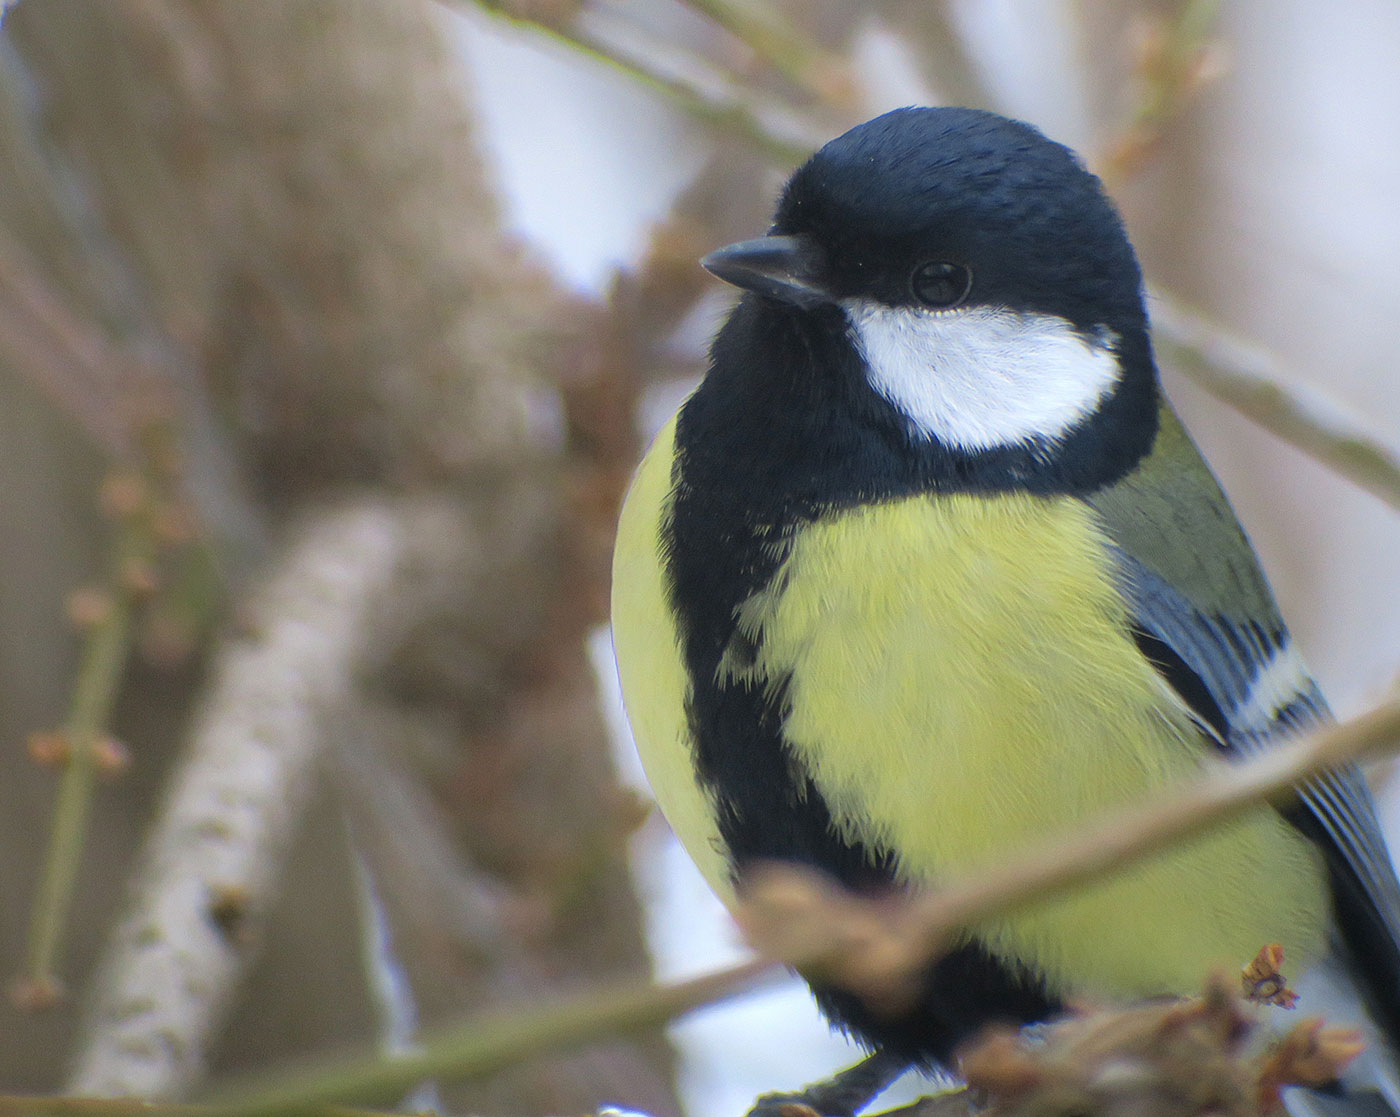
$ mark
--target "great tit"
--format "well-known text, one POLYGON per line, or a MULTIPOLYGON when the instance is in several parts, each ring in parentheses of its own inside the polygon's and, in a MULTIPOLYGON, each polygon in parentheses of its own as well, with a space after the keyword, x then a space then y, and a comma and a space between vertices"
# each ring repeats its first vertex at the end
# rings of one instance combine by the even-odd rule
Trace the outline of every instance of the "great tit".
MULTIPOLYGON (((612 621, 624 699, 645 768, 673 828, 720 896, 733 899, 749 864, 771 858, 817 868, 859 893, 930 887, 972 874, 1121 804, 1136 802, 1329 716, 1228 502, 1159 388, 1137 257, 1102 186, 1070 150, 1026 124, 962 108, 903 108, 856 127, 816 152, 786 183, 769 235, 714 251, 702 265, 745 292, 714 340, 708 373, 646 453, 625 502, 615 551, 612 621)), ((1212 969, 1244 966, 1265 944, 1282 944, 1286 965, 1353 988, 1383 1055, 1400 1039, 1400 891, 1364 779, 1347 768, 1302 785, 1292 806, 1269 807, 1076 893, 978 926, 926 970, 915 1007, 891 1019, 837 987, 812 987, 829 1019, 891 1060, 946 1065, 957 1046, 990 1021, 1041 1022, 1074 998, 1126 999, 1195 992, 1212 969)), ((1398 1112, 1394 1078, 1381 1074, 1380 1091, 1398 1112)))

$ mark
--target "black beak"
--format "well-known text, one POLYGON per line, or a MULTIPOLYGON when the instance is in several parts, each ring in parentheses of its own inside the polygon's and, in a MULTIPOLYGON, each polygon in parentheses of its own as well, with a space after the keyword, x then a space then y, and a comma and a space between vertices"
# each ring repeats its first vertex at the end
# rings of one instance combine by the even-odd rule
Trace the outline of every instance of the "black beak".
POLYGON ((802 236, 772 235, 736 243, 714 251, 701 259, 701 265, 720 279, 743 289, 757 292, 804 308, 832 302, 833 297, 825 285, 824 259, 815 245, 802 236))

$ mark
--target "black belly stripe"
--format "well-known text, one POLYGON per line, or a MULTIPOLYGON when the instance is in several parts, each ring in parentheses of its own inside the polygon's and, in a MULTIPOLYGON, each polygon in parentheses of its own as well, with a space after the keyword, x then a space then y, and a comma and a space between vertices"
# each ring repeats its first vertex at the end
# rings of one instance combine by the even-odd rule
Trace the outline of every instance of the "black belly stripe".
POLYGON ((1047 995, 1043 985, 1027 973, 1008 966, 974 939, 942 956, 922 977, 921 995, 913 1008, 895 1018, 876 1014, 858 998, 829 986, 812 985, 822 1012, 859 1042, 896 1053, 920 1065, 952 1065, 955 1051, 987 1025, 996 1024, 1022 1025, 1047 1019, 1064 1011, 1062 1004, 1047 995))
MULTIPOLYGON (((1080 496, 1118 479, 1150 451, 1158 428, 1158 398, 1145 328, 1120 330, 1124 380, 1096 414, 1056 445, 1052 456, 1039 441, 969 455, 910 434, 906 420, 869 388, 865 368, 847 336, 848 324, 839 308, 797 312, 749 295, 729 319, 713 346, 711 372, 677 417, 673 500, 662 530, 671 603, 692 688, 688 714, 699 778, 716 799, 718 828, 737 878, 755 858, 774 858, 815 866, 853 890, 879 891, 895 885, 894 853, 849 839, 781 736, 787 705, 786 680, 737 679, 718 670, 726 652, 746 666, 756 663, 758 648, 736 638, 736 608, 771 582, 786 556, 792 532, 834 510, 921 493, 1018 490, 1080 496)), ((916 1008, 897 1019, 877 1018, 840 990, 816 989, 827 1015, 867 1043, 926 1060, 946 1061, 954 1047, 990 1021, 1035 1022, 1059 1010, 1059 1001, 1040 978, 998 958, 974 939, 929 968, 916 1008)))
MULTIPOLYGON (((787 748, 780 733, 787 689, 717 684, 696 689, 690 712, 700 771, 721 807, 719 828, 741 889, 744 865, 763 858, 789 861, 820 869, 853 891, 877 894, 895 886, 895 859, 891 852, 843 837, 821 793, 787 748)), ((947 1064, 957 1047, 990 1023, 1031 1023, 1057 1014, 1063 1007, 1038 977, 999 958, 974 938, 936 961, 920 979, 921 989, 912 1009, 892 1017, 874 1013, 853 995, 828 985, 813 985, 819 1006, 827 1017, 861 1043, 928 1064, 947 1064)))
MULTIPOLYGON (((787 552, 764 532, 718 531, 714 520, 678 494, 666 527, 672 597, 684 636, 684 648, 693 685, 688 712, 698 774, 717 802, 719 827, 738 886, 746 864, 771 858, 818 868, 851 890, 875 894, 896 886, 895 855, 844 836, 821 793, 783 740, 782 725, 789 708, 787 681, 721 679, 719 663, 726 650, 749 666, 757 660, 758 645, 735 640, 734 607, 771 580, 787 552)), ((947 1064, 955 1048, 990 1023, 1030 1023, 1058 1013, 1062 1006, 1037 976, 998 958, 974 939, 937 961, 922 977, 920 994, 911 1010, 894 1017, 876 1015, 850 994, 828 986, 813 986, 820 1007, 832 1022, 867 1046, 896 1052, 916 1062, 947 1064)))

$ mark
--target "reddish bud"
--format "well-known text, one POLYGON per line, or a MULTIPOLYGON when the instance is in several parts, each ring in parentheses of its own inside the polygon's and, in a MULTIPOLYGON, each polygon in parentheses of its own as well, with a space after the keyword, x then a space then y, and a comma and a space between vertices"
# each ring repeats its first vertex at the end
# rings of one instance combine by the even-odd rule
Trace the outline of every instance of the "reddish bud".
POLYGON ((148 495, 146 483, 138 473, 128 470, 114 470, 104 478, 99 491, 99 507, 103 514, 115 520, 127 520, 139 514, 145 507, 148 495))
POLYGON ((94 586, 80 588, 69 594, 66 603, 66 609, 70 622, 76 627, 83 629, 92 628, 104 622, 110 614, 112 603, 110 595, 104 590, 94 586))
POLYGON ((71 746, 66 734, 56 731, 38 731, 30 734, 27 741, 27 750, 32 762, 44 767, 58 767, 67 762, 71 754, 71 746))

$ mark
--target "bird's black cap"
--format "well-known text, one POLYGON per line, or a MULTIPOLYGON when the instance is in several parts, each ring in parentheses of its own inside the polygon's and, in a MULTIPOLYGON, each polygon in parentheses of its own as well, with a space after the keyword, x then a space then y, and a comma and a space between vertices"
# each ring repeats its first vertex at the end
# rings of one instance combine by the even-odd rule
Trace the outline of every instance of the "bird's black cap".
MULTIPOLYGON (((865 122, 824 146, 793 174, 780 200, 771 235, 798 240, 782 242, 789 257, 800 243, 803 262, 822 261, 819 275, 809 266, 802 276, 803 297, 819 289, 833 298, 862 295, 896 306, 910 300, 906 277, 925 258, 970 263, 976 276, 975 301, 1014 309, 1056 314, 1085 329, 1107 326, 1119 332, 1143 325, 1140 270, 1118 215, 1099 183, 1069 148, 1050 140, 1030 125, 978 110, 961 108, 903 108, 865 122)), ((706 259, 718 275, 747 287, 756 286, 724 274, 726 248, 706 259)), ((753 248, 743 254, 751 259, 761 254, 753 248)))

